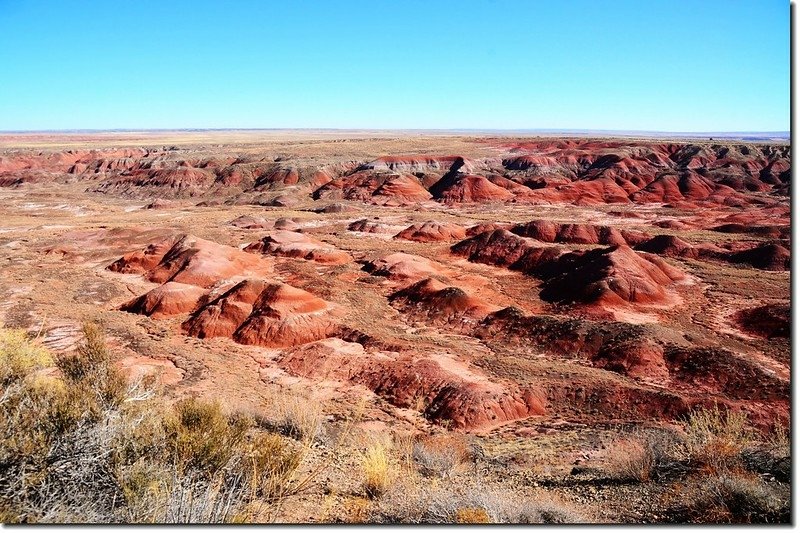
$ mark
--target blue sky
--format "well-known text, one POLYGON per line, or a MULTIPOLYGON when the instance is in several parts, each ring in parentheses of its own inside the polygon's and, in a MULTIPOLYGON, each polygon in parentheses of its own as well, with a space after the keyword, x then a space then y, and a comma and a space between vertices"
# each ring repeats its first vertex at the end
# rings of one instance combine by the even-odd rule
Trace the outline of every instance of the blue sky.
POLYGON ((0 130, 107 128, 315 128, 553 128, 682 131, 781 131, 789 129, 789 3, 785 0, 493 0, 187 1, 42 1, 0 0, 0 130))

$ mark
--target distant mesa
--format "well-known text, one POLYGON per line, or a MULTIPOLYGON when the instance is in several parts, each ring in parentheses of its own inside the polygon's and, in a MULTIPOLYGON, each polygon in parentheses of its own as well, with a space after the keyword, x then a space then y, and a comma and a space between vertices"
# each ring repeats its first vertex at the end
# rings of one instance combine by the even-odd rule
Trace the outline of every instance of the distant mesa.
POLYGON ((791 169, 789 147, 782 145, 752 145, 731 141, 716 143, 680 143, 579 139, 540 139, 528 141, 488 141, 501 153, 481 158, 435 154, 387 155, 361 161, 343 160, 315 164, 286 157, 232 156, 201 156, 192 151, 143 149, 13 153, 0 156, 0 186, 21 187, 39 183, 87 180, 91 191, 137 198, 172 198, 203 197, 205 206, 226 197, 229 201, 279 207, 299 206, 306 199, 361 202, 385 206, 407 206, 422 202, 437 201, 445 204, 510 202, 544 204, 602 205, 607 204, 658 204, 689 209, 700 207, 779 207, 789 192, 791 169))

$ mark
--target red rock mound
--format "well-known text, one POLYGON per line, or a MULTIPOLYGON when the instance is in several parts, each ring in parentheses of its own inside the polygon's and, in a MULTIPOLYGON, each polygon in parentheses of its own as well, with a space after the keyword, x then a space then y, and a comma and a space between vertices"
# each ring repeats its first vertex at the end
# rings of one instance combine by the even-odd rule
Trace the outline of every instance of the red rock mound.
POLYGON ((564 251, 557 247, 542 247, 534 240, 522 237, 503 229, 499 229, 482 233, 466 239, 452 246, 451 251, 456 254, 467 257, 469 261, 494 265, 522 271, 532 274, 536 273, 538 269, 554 263, 564 251))
POLYGON ((744 331, 753 335, 766 338, 788 338, 790 335, 790 320, 791 310, 789 306, 785 304, 769 304, 763 306, 742 310, 734 314, 733 319, 736 324, 744 331))
POLYGON ((543 242, 553 243, 551 242, 585 244, 626 245, 633 246, 651 237, 644 233, 613 228, 608 226, 588 224, 567 224, 543 220, 535 220, 530 222, 513 226, 510 231, 521 236, 533 238, 543 242))
POLYGON ((242 229, 270 229, 273 227, 273 223, 262 217, 256 217, 248 215, 243 215, 230 221, 229 224, 242 229))
POLYGON ((206 290, 198 286, 175 282, 168 282, 122 305, 120 309, 127 312, 145 315, 154 318, 165 318, 193 311, 198 305, 202 297, 206 294, 206 290))
POLYGON ((656 256, 644 253, 637 253, 626 245, 604 249, 592 250, 581 254, 573 253, 567 262, 561 257, 560 265, 565 267, 562 272, 551 277, 545 281, 541 295, 543 299, 556 302, 608 303, 615 304, 634 303, 648 305, 661 305, 675 303, 668 290, 674 282, 686 277, 679 269, 670 266, 656 256))
POLYGON ((735 263, 745 263, 759 269, 775 271, 785 271, 790 269, 790 251, 782 245, 774 243, 770 243, 755 247, 748 250, 733 253, 728 256, 729 261, 735 263))
POLYGON ((598 367, 640 380, 663 383, 669 379, 669 371, 665 362, 663 346, 651 339, 641 339, 623 343, 603 346, 592 359, 593 364, 598 367))
POLYGON ((537 247, 536 242, 504 230, 494 230, 462 241, 451 248, 454 253, 465 256, 471 261, 491 264, 525 272, 543 280, 541 296, 544 300, 555 302, 606 303, 634 303, 648 305, 659 305, 671 303, 673 299, 666 289, 684 276, 681 271, 668 265, 654 255, 636 252, 626 245, 587 251, 566 252, 556 247, 537 247))
POLYGON ((300 175, 298 169, 294 168, 279 168, 264 174, 257 179, 254 185, 254 189, 261 189, 268 188, 273 189, 277 186, 296 185, 300 179, 300 175))
POLYGON ((183 324, 183 329, 190 335, 202 338, 223 336, 232 338, 238 343, 268 347, 289 347, 324 338, 336 332, 337 326, 331 318, 331 309, 328 303, 303 290, 288 285, 257 279, 248 279, 241 282, 217 298, 202 307, 183 324))
POLYGON ((419 279, 441 274, 444 270, 441 265, 424 257, 403 253, 393 253, 368 262, 363 267, 364 270, 376 276, 384 276, 391 280, 400 280, 419 279))
POLYGON ((466 228, 466 237, 472 237, 481 233, 493 231, 499 229, 508 229, 512 226, 510 224, 492 223, 482 223, 466 228))
POLYGON ((250 244, 245 248, 246 252, 269 254, 287 257, 299 258, 325 264, 342 264, 352 261, 351 256, 345 252, 302 233, 284 230, 277 230, 270 233, 259 241, 250 244))
POLYGON ((236 276, 261 275, 271 272, 271 265, 259 257, 242 251, 236 248, 201 239, 190 235, 186 235, 173 239, 168 239, 150 245, 144 250, 128 254, 108 266, 109 270, 122 273, 141 273, 147 280, 159 283, 172 281, 209 288, 219 280, 236 276))
POLYGON ((496 185, 483 176, 457 173, 453 173, 445 176, 429 189, 434 198, 445 203, 464 203, 502 201, 506 201, 514 197, 513 193, 502 187, 496 185))
POLYGON ((93 189, 99 192, 120 194, 133 197, 163 196, 172 197, 191 197, 200 195, 208 191, 215 181, 215 175, 207 170, 183 165, 160 168, 145 168, 122 173, 112 178, 107 178, 93 189))
POLYGON ((447 241, 466 238, 465 228, 456 224, 448 223, 440 223, 433 221, 427 221, 429 222, 413 224, 396 235, 395 238, 420 242, 430 242, 447 241))
POLYGON ((396 292, 389 297, 389 301, 396 307, 405 311, 407 315, 413 318, 437 325, 455 323, 463 327, 470 326, 490 313, 499 310, 499 307, 493 306, 476 297, 469 295, 463 290, 457 287, 448 286, 441 282, 431 278, 427 278, 396 292))
POLYGON ((672 257, 697 258, 699 253, 695 246, 675 236, 669 235, 658 235, 636 246, 635 250, 672 257))
POLYGON ((534 390, 521 390, 513 385, 492 381, 478 371, 446 354, 425 356, 409 353, 385 352, 369 353, 359 344, 345 342, 338 338, 312 343, 286 353, 280 361, 280 365, 292 374, 315 379, 335 379, 363 385, 395 406, 411 409, 421 404, 425 405, 422 415, 437 422, 448 421, 452 427, 469 430, 488 429, 509 421, 545 413, 544 395, 534 390))
POLYGON ((530 390, 521 390, 513 385, 494 382, 462 365, 444 358, 406 356, 379 366, 367 367, 358 377, 359 381, 394 405, 402 407, 411 407, 422 398, 428 406, 422 411, 426 418, 437 421, 448 420, 453 427, 468 430, 490 429, 507 422, 546 413, 545 401, 541 392, 530 390))
POLYGON ((365 219, 361 219, 348 224, 348 230, 350 231, 368 233, 386 233, 390 229, 388 225, 373 220, 365 219))
POLYGON ((419 179, 412 175, 404 174, 387 178, 373 193, 374 199, 376 203, 383 203, 380 198, 384 198, 388 201, 393 200, 403 203, 408 201, 409 203, 430 200, 433 196, 423 186, 419 179))

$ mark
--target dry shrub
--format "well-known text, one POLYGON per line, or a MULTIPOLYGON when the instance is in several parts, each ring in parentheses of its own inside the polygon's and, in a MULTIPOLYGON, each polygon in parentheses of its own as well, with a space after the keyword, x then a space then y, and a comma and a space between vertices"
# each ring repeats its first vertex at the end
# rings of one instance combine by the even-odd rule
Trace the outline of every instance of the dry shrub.
POLYGON ((441 434, 435 436, 423 438, 414 442, 411 457, 423 475, 445 478, 450 477, 453 473, 472 459, 467 440, 462 434, 441 434))
POLYGON ((622 480, 628 480, 644 482, 649 480, 653 469, 655 460, 651 449, 642 437, 625 437, 612 444, 605 454, 607 472, 614 478, 622 480))
POLYGON ((486 510, 479 508, 472 508, 468 507, 466 508, 458 509, 455 514, 455 522, 459 524, 485 524, 490 523, 490 519, 486 510))
POLYGON ((207 402, 192 398, 178 402, 174 407, 174 412, 165 418, 164 425, 167 445, 173 456, 179 472, 189 469, 212 476, 226 466, 236 451, 237 446, 242 442, 248 427, 248 421, 242 418, 226 416, 217 402, 207 402))
POLYGON ((711 476, 696 476, 688 480, 686 484, 674 486, 667 495, 667 514, 675 522, 710 523, 788 523, 790 516, 790 499, 789 489, 769 485, 756 475, 750 473, 725 471, 711 476))
POLYGON ((416 485, 406 482, 394 485, 377 504, 371 520, 384 523, 456 523, 470 521, 469 523, 524 523, 529 524, 552 523, 585 523, 589 521, 585 516, 578 512, 569 504, 545 494, 527 498, 479 485, 416 485))
POLYGON ((318 405, 307 398, 295 395, 283 395, 278 397, 273 401, 271 414, 266 423, 286 435, 299 440, 312 441, 319 435, 322 423, 322 413, 318 405))
POLYGON ((47 350, 40 344, 30 338, 24 330, 0 328, 0 385, 8 385, 39 369, 52 365, 52 358, 47 350))
POLYGON ((161 402, 155 400, 144 382, 127 387, 112 365, 112 358, 96 325, 85 326, 85 339, 75 354, 60 359, 60 377, 39 373, 38 369, 49 362, 49 353, 23 334, 0 329, 0 361, 5 377, 0 383, 0 513, 4 522, 135 523, 229 522, 240 518, 270 519, 280 499, 303 486, 292 479, 302 459, 293 441, 254 430, 248 420, 240 416, 224 414, 218 404, 191 399, 177 403, 164 414, 161 402))
POLYGON ((642 430, 623 436, 611 444, 603 455, 605 465, 603 469, 610 477, 622 481, 630 481, 645 482, 652 479, 656 479, 669 472, 674 471, 679 464, 682 454, 682 442, 679 436, 671 431, 646 431, 642 430))
POLYGON ((766 444, 770 452, 775 455, 781 457, 789 457, 791 453, 790 431, 789 427, 777 422, 776 422, 766 440, 766 444))
POLYGON ((279 435, 269 434, 258 434, 252 438, 245 453, 245 459, 246 471, 253 497, 271 500, 282 497, 291 492, 292 480, 296 473, 304 456, 303 451, 298 449, 279 435))
POLYGON ((388 446, 382 443, 372 443, 362 455, 361 460, 361 465, 364 478, 363 482, 363 486, 366 493, 370 498, 376 498, 382 495, 389 487, 393 479, 394 474, 388 446))
POLYGON ((750 425, 746 414, 742 412, 723 411, 716 405, 714 408, 696 410, 690 413, 686 422, 686 446, 690 459, 697 466, 712 474, 721 471, 738 468, 741 463, 741 454, 754 440, 754 433, 750 425))
POLYGON ((343 511, 342 516, 337 519, 337 521, 353 524, 367 523, 369 521, 371 505, 371 501, 369 499, 361 497, 349 497, 342 502, 343 511))
POLYGON ((392 445, 395 455, 398 459, 400 468, 408 472, 415 472, 416 468, 414 463, 413 454, 414 446, 415 442, 413 434, 409 433, 396 434, 396 433, 392 435, 392 445))
POLYGON ((117 406, 123 401, 127 392, 127 381, 120 371, 113 365, 102 329, 95 323, 85 322, 82 329, 84 337, 74 353, 63 356, 58 359, 57 364, 65 380, 74 387, 84 389, 86 393, 91 392, 96 396, 96 401, 102 408, 117 406))

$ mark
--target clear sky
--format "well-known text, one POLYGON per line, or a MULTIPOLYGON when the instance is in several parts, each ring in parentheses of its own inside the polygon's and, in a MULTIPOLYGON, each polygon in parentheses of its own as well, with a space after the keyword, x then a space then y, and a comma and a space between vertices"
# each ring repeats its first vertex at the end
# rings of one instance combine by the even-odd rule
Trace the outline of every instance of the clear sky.
POLYGON ((461 128, 613 129, 675 131, 784 131, 789 129, 789 1, 785 0, 320 0, 54 1, 0 0, 0 130, 118 128, 461 128))

